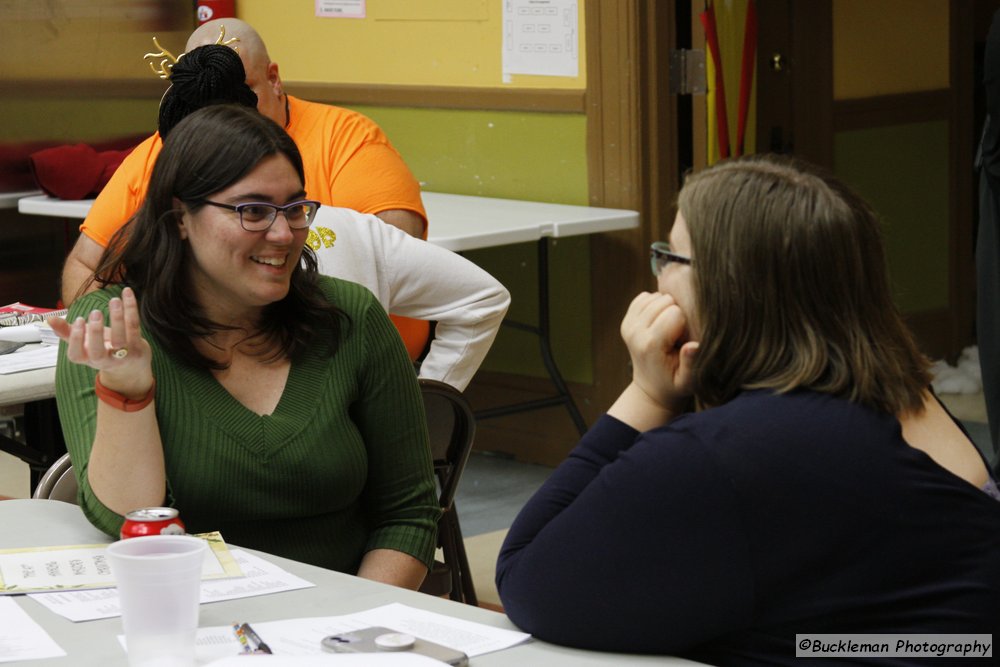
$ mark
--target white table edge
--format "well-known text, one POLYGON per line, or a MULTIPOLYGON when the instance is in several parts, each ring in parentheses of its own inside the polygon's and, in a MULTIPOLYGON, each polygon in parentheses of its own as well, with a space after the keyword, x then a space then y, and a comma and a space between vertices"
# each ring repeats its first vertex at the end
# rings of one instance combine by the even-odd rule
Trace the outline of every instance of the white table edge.
POLYGON ((18 202, 22 199, 28 197, 40 195, 42 191, 37 189, 29 190, 6 192, 0 193, 0 209, 12 209, 18 207, 18 202))
MULTIPOLYGON (((274 620, 316 615, 333 615, 371 608, 395 601, 434 612, 508 629, 517 629, 504 614, 386 585, 249 549, 285 569, 328 590, 337 590, 358 609, 336 609, 342 605, 335 601, 324 612, 328 598, 320 598, 318 588, 202 604, 200 626, 226 625, 232 622, 234 613, 248 619, 274 620)), ((111 540, 90 526, 77 506, 53 500, 0 500, 0 515, 16 527, 31 531, 34 537, 30 544, 13 544, 13 534, 0 535, 0 548, 95 543, 111 540), (38 509, 34 520, 24 515, 25 511, 38 509)), ((98 665, 102 667, 125 664, 126 659, 113 637, 121 631, 118 618, 79 623, 72 623, 23 596, 13 596, 18 605, 58 641, 77 651, 66 658, 31 661, 29 665, 98 665), (79 651, 84 646, 104 656, 105 660, 87 660, 79 651)), ((483 667, 539 664, 569 667, 600 667, 606 665, 690 665, 699 664, 677 657, 606 653, 568 648, 533 639, 514 647, 470 659, 470 667, 483 667)))

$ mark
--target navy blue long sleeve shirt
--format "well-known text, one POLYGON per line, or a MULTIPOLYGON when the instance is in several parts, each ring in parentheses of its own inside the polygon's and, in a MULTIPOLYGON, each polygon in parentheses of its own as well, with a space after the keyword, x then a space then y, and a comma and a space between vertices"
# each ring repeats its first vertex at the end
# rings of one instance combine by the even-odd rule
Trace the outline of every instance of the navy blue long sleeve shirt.
POLYGON ((896 418, 829 395, 803 391, 782 395, 753 390, 718 408, 680 417, 664 427, 641 434, 608 415, 601 418, 519 514, 497 559, 497 585, 505 612, 518 626, 546 641, 595 650, 679 655, 714 664, 794 664, 796 633, 991 633, 1000 638, 1000 502, 937 465, 923 452, 906 445, 896 418))

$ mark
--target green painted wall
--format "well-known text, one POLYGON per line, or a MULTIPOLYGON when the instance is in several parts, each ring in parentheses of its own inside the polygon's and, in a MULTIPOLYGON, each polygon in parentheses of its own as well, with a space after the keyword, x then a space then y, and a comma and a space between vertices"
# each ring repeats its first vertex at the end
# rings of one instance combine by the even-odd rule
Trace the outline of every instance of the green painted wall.
POLYGON ((834 139, 834 166, 836 173, 859 191, 881 215, 885 234, 889 268, 897 303, 903 312, 910 313, 948 307, 948 258, 949 250, 948 125, 944 120, 836 133, 834 139))

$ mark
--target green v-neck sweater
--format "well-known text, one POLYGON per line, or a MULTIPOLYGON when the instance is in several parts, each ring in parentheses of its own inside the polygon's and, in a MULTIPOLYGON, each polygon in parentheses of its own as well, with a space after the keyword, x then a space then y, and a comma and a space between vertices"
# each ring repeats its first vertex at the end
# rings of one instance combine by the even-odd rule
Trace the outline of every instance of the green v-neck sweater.
MULTIPOLYGON (((291 365, 286 385, 273 414, 261 416, 245 408, 217 382, 211 372, 178 363, 150 338, 156 387, 155 408, 165 455, 168 495, 163 502, 177 508, 190 533, 220 531, 226 542, 353 574, 367 550, 385 548, 404 552, 427 564, 432 563, 439 514, 422 399, 411 362, 394 327, 370 291, 356 284, 322 277, 322 290, 347 316, 337 351, 331 356, 326 346, 318 343, 291 365)), ((61 344, 56 381, 60 420, 80 488, 79 501, 87 518, 102 531, 116 537, 124 518, 102 504, 87 482, 87 465, 96 429, 95 370, 69 361, 61 344)), ((69 321, 97 309, 107 314, 108 301, 122 292, 119 286, 91 293, 72 304, 69 321)))

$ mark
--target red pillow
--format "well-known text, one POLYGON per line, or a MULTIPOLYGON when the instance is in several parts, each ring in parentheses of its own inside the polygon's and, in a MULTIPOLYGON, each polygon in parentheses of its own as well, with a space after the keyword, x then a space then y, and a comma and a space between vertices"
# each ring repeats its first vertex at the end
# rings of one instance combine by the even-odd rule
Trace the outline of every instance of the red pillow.
POLYGON ((86 144, 78 144, 70 146, 59 146, 45 149, 31 154, 29 158, 30 167, 36 183, 49 196, 70 200, 84 199, 94 197, 101 191, 122 161, 133 149, 98 151, 86 144))

